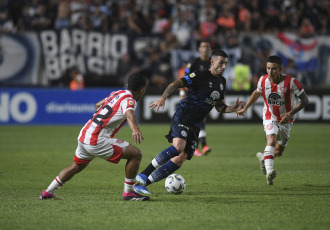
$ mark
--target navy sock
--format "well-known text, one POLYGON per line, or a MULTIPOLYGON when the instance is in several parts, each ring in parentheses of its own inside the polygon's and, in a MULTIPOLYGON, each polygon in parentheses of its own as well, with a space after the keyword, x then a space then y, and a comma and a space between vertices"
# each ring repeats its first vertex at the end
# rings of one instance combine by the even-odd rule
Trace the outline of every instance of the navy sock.
MULTIPOLYGON (((161 180, 165 178, 174 172, 178 169, 181 168, 171 161, 168 161, 168 162, 159 168, 154 172, 150 175, 153 178, 153 182, 156 182, 161 180)), ((150 180, 149 181, 148 179, 147 184, 150 184, 150 180)))
MULTIPOLYGON (((170 160, 172 158, 179 155, 179 154, 176 148, 172 145, 171 146, 166 149, 165 149, 156 156, 153 160, 154 161, 156 161, 159 166, 160 164, 160 166, 164 164, 170 160)), ((147 168, 140 173, 143 174, 147 176, 148 176, 157 168, 151 163, 146 167, 147 168)))
POLYGON ((179 153, 176 148, 172 145, 171 146, 159 153, 155 158, 155 159, 159 165, 162 165, 169 161, 170 159, 174 157, 179 155, 179 153))

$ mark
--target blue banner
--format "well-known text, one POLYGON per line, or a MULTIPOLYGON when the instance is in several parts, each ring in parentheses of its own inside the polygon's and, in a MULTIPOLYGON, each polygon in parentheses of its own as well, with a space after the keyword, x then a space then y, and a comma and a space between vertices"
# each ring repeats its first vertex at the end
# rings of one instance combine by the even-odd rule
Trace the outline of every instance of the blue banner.
POLYGON ((0 88, 0 124, 84 124, 92 116, 96 109, 95 104, 109 95, 113 91, 118 89, 113 88, 109 89, 90 89, 79 91, 75 91, 55 89, 20 89, 0 88))

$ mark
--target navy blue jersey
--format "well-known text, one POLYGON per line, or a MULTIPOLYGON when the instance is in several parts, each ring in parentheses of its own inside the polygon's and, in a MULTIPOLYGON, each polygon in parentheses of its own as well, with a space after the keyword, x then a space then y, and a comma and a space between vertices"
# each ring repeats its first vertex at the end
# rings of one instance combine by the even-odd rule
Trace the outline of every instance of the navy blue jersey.
POLYGON ((199 57, 195 59, 194 60, 192 63, 188 63, 188 64, 185 70, 185 74, 188 75, 193 72, 197 71, 197 70, 201 71, 202 70, 209 69, 210 67, 210 60, 204 61, 199 57))
POLYGON ((217 77, 213 76, 209 70, 205 70, 199 71, 198 70, 180 79, 184 82, 184 86, 188 88, 188 92, 186 97, 179 103, 176 111, 176 115, 182 117, 191 123, 195 125, 200 128, 202 124, 203 120, 212 109, 218 100, 224 99, 225 90, 226 86, 226 80, 223 76, 217 77))

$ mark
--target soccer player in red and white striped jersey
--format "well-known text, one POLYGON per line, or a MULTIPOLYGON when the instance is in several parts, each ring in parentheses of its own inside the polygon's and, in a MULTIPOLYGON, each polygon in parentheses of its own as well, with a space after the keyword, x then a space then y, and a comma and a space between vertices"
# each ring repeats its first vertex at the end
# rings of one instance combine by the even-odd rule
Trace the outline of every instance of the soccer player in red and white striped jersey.
POLYGON ((292 125, 294 121, 294 115, 308 104, 308 98, 300 82, 291 76, 287 75, 281 73, 282 67, 282 61, 280 57, 276 56, 270 56, 267 60, 266 66, 267 74, 259 78, 257 89, 252 94, 248 102, 244 108, 236 112, 238 116, 242 116, 252 104, 256 102, 259 97, 262 96, 264 101, 263 118, 263 124, 267 142, 264 153, 257 153, 257 158, 259 159, 262 171, 266 175, 267 185, 273 185, 273 181, 277 174, 273 167, 274 165, 274 156, 281 156, 288 142, 292 125), (297 96, 300 100, 299 103, 295 103, 297 96))
POLYGON ((95 157, 97 157, 116 164, 122 159, 127 159, 127 163, 125 169, 125 178, 123 195, 122 199, 127 200, 144 201, 149 200, 149 197, 138 194, 134 192, 135 180, 138 171, 142 156, 141 152, 137 147, 133 146, 127 142, 113 137, 126 122, 127 122, 132 132, 133 143, 141 143, 143 139, 142 134, 139 129, 135 117, 136 101, 140 100, 144 95, 146 87, 146 80, 142 75, 134 74, 128 78, 127 90, 121 90, 112 92, 109 96, 96 104, 97 111, 81 130, 78 139, 78 144, 74 158, 74 163, 61 171, 59 174, 42 194, 39 199, 50 199, 55 197, 54 193, 76 174, 83 170, 95 157))

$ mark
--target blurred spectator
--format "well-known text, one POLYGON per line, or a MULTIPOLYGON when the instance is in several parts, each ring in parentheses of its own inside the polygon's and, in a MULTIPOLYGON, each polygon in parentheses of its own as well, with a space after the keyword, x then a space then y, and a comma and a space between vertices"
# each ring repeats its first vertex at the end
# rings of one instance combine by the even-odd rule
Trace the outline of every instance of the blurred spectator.
POLYGON ((165 32, 170 26, 170 22, 168 18, 167 19, 165 10, 161 9, 156 12, 156 14, 155 19, 153 23, 152 29, 152 33, 155 34, 161 34, 165 33, 165 32))
POLYGON ((58 2, 57 17, 56 15, 55 25, 55 29, 59 30, 64 28, 68 28, 70 25, 70 7, 69 0, 61 0, 58 2))
POLYGON ((244 61, 244 59, 240 59, 234 66, 230 75, 231 76, 232 84, 232 89, 236 91, 249 91, 251 88, 252 73, 249 65, 247 65, 244 61))
POLYGON ((82 74, 76 69, 72 69, 74 70, 71 70, 71 77, 70 86, 69 84, 70 89, 74 91, 76 90, 80 90, 84 89, 85 85, 84 84, 84 78, 82 74))
POLYGON ((127 86, 125 85, 127 82, 128 78, 132 73, 140 71, 139 70, 139 65, 138 61, 133 54, 132 54, 126 53, 128 54, 124 54, 120 59, 118 63, 117 70, 116 72, 118 77, 118 82, 120 85, 127 86))
POLYGON ((207 13, 206 11, 206 17, 205 21, 202 21, 200 25, 200 31, 202 39, 204 39, 209 38, 214 36, 217 30, 217 25, 215 21, 215 19, 211 12, 212 11, 208 11, 207 13))
POLYGON ((217 23, 220 28, 221 31, 227 31, 232 29, 236 27, 236 24, 233 13, 227 8, 229 7, 225 8, 223 14, 217 18, 217 23))
POLYGON ((0 32, 11 33, 11 32, 15 32, 16 30, 14 23, 12 17, 11 19, 10 10, 8 5, 4 0, 0 0, 0 32))
POLYGON ((108 32, 108 22, 106 14, 102 13, 101 8, 102 7, 98 5, 94 5, 92 9, 92 11, 89 15, 88 20, 89 18, 88 22, 90 26, 90 29, 94 31, 104 32, 108 32))
POLYGON ((47 15, 46 8, 47 7, 43 4, 39 4, 35 15, 32 18, 32 28, 37 31, 42 30, 51 29, 52 27, 52 22, 51 18, 47 15))
POLYGON ((309 18, 306 17, 302 19, 302 21, 299 32, 300 37, 305 38, 309 38, 313 36, 314 34, 314 27, 310 21, 309 18))
POLYGON ((71 18, 70 22, 71 26, 85 27, 83 26, 86 22, 87 10, 87 4, 85 0, 71 0, 70 5, 71 18), (84 20, 81 19, 83 18, 84 20))

